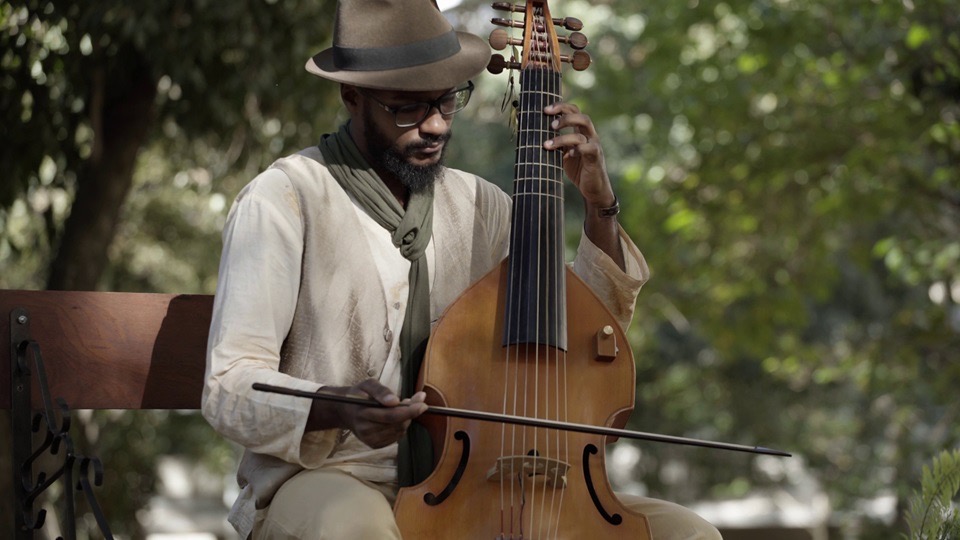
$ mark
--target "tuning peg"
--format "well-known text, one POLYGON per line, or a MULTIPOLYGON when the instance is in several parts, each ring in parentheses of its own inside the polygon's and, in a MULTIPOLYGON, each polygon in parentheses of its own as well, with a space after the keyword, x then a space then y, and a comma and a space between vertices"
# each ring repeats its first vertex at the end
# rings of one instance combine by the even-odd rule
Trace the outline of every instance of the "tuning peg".
POLYGON ((583 29, 583 24, 581 20, 571 17, 567 17, 562 19, 556 18, 552 19, 553 23, 557 26, 561 26, 569 30, 574 31, 579 31, 583 29))
POLYGON ((489 42, 492 48, 499 50, 503 50, 509 45, 521 46, 523 43, 523 39, 511 38, 505 30, 501 29, 494 29, 489 36, 489 42))
POLYGON ((504 11, 517 12, 524 12, 525 8, 522 6, 516 5, 506 2, 494 2, 492 5, 493 9, 504 11))
POLYGON ((572 49, 579 50, 583 49, 588 45, 588 40, 586 36, 579 32, 574 32, 567 36, 558 36, 558 41, 561 43, 568 43, 572 49))
POLYGON ((501 54, 492 55, 487 67, 488 71, 493 74, 499 74, 505 69, 520 69, 520 65, 519 62, 513 61, 507 61, 501 54))
MULTIPOLYGON (((523 45, 523 40, 509 37, 506 31, 502 29, 496 29, 491 32, 488 40, 492 48, 499 50, 503 50, 508 45, 512 45, 519 46, 523 45)), ((569 44, 570 47, 576 50, 582 50, 587 46, 588 40, 586 36, 579 32, 575 32, 568 36, 557 36, 559 42, 569 44)))
POLYGON ((561 62, 565 62, 570 63, 575 71, 584 71, 591 63, 591 58, 589 54, 581 50, 577 50, 571 56, 561 55, 560 58, 561 62))
MULTIPOLYGON (((574 31, 582 30, 584 24, 578 19, 570 17, 564 18, 556 18, 552 19, 553 25, 561 26, 569 30, 574 31)), ((507 2, 492 2, 492 9, 517 13, 521 13, 526 11, 525 7, 521 5, 517 5, 507 2)))
POLYGON ((510 19, 498 18, 494 18, 490 20, 494 25, 517 28, 523 28, 525 23, 518 21, 514 21, 510 19))

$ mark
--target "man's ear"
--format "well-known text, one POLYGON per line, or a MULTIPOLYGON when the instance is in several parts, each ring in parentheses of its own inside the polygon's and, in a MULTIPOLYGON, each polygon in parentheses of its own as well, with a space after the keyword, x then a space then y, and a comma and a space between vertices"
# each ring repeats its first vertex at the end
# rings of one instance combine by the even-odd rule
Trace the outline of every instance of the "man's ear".
POLYGON ((358 112, 361 96, 356 86, 345 84, 340 84, 340 91, 341 99, 347 109, 352 116, 358 112))

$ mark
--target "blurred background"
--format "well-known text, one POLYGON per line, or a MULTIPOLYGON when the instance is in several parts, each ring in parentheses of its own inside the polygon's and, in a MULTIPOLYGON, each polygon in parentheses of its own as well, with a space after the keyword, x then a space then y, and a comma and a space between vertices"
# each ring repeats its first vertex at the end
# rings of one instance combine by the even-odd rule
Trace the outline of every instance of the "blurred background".
MULTIPOLYGON (((637 404, 630 425, 633 429, 786 449, 796 457, 781 459, 644 443, 619 442, 608 449, 608 472, 616 488, 688 504, 722 528, 726 538, 894 539, 960 537, 960 517, 948 507, 960 484, 960 454, 941 454, 960 447, 960 399, 960 5, 951 0, 680 0, 554 0, 553 16, 582 18, 594 64, 585 72, 566 72, 565 91, 596 122, 621 204, 620 221, 647 257, 654 276, 641 292, 629 334, 637 365, 637 404), (941 532, 917 533, 922 515, 941 532)), ((221 228, 236 192, 276 158, 311 145, 345 118, 335 85, 305 73, 305 59, 329 44, 334 0, 0 1, 0 288, 96 290, 212 294, 216 286, 221 228)), ((105 462, 105 485, 97 493, 115 533, 125 538, 234 538, 223 520, 236 492, 233 476, 239 449, 215 435, 197 413, 174 411, 80 411, 75 422, 73 439, 105 462)), ((513 154, 509 108, 510 76, 483 74, 469 108, 457 118, 448 165, 478 173, 510 190, 513 154)), ((484 2, 441 3, 454 25, 486 37, 496 13, 484 2)), ((570 247, 579 234, 580 208, 570 197, 570 247)), ((11 502, 0 496, 0 530, 10 531, 11 502)), ((9 487, 10 448, 2 447, 0 473, 9 487)), ((94 536, 88 514, 80 517, 81 537, 94 536)), ((3 410, 0 432, 9 441, 9 413, 3 410)))

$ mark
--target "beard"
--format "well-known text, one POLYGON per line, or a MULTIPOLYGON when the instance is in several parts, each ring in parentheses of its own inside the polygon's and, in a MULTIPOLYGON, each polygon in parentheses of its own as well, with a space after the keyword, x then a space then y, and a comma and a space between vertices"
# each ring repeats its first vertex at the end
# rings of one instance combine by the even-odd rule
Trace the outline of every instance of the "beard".
POLYGON ((434 163, 426 165, 415 165, 408 160, 420 150, 438 142, 445 143, 452 137, 452 129, 441 135, 423 137, 420 142, 412 143, 404 147, 397 146, 378 128, 369 112, 365 111, 363 115, 364 130, 367 136, 367 146, 375 167, 379 167, 396 177, 412 194, 422 192, 433 186, 437 179, 441 176, 446 149, 445 144, 441 151, 439 159, 434 163))

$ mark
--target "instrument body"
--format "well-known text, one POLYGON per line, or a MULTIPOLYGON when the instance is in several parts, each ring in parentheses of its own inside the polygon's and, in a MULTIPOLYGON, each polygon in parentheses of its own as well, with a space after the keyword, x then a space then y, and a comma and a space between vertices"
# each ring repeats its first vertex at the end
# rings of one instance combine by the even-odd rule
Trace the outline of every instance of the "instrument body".
MULTIPOLYGON (((645 517, 622 506, 610 488, 605 471, 604 450, 607 437, 454 418, 429 417, 431 432, 440 457, 434 473, 420 485, 401 489, 394 508, 399 526, 406 538, 521 538, 651 538, 645 517), (502 457, 526 459, 532 470, 510 475, 502 457), (551 486, 549 467, 567 465, 565 487, 551 486), (424 501, 444 492, 456 476, 460 478, 445 501, 432 506, 424 501), (527 455, 533 450, 540 454, 541 465, 527 455), (467 446, 469 455, 463 470, 459 472, 467 446), (603 513, 621 518, 614 525, 603 513), (599 502, 599 509, 591 494, 591 488, 599 502)), ((566 301, 571 317, 568 334, 567 369, 557 366, 563 352, 551 346, 531 345, 509 349, 502 346, 508 262, 503 263, 467 290, 447 311, 438 323, 429 344, 421 378, 428 403, 472 410, 500 410, 503 396, 487 390, 513 386, 525 387, 528 400, 524 416, 556 418, 559 406, 568 421, 622 428, 633 408, 635 369, 629 347, 621 347, 614 359, 597 359, 597 334, 612 326, 617 343, 626 344, 626 337, 610 313, 578 277, 567 269, 566 301), (568 389, 562 403, 550 402, 557 398, 548 386, 558 383, 568 389)))

